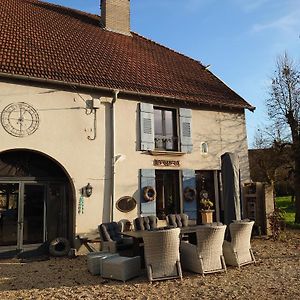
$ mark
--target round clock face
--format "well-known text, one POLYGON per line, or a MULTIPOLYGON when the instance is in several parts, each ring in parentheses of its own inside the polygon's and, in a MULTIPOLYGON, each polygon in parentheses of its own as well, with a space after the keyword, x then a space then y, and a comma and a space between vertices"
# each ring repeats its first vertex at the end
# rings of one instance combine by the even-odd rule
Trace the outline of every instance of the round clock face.
POLYGON ((12 103, 5 107, 1 114, 1 123, 4 129, 10 134, 16 137, 24 137, 33 134, 37 129, 39 125, 39 116, 36 110, 30 105, 26 103, 22 102, 12 103))

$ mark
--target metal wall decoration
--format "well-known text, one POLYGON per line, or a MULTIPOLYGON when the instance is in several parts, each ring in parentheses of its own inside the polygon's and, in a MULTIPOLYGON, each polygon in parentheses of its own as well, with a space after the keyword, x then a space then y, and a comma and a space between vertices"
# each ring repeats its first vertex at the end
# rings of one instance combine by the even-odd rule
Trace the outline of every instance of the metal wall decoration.
POLYGON ((134 208, 135 210, 136 204, 137 204, 135 199, 133 197, 129 196, 123 196, 125 197, 121 197, 116 203, 116 208, 120 211, 126 213, 132 211, 134 208))
POLYGON ((16 103, 12 103, 5 107, 1 114, 1 123, 4 129, 10 134, 16 137, 24 137, 32 134, 38 129, 39 125, 39 116, 37 111, 30 105, 24 102, 20 102, 16 103))
POLYGON ((196 189, 195 189, 191 187, 187 186, 184 190, 184 200, 189 201, 193 201, 196 197, 196 189))
POLYGON ((180 167, 180 163, 179 161, 171 160, 161 160, 155 159, 153 160, 153 164, 154 166, 171 167, 180 167))

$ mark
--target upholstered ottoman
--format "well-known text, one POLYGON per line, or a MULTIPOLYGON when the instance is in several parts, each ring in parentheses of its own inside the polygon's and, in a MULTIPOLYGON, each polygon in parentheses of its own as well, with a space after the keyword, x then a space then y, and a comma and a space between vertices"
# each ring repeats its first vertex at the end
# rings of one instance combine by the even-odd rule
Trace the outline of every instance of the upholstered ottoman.
POLYGON ((117 257, 113 257, 103 261, 102 266, 103 267, 102 272, 102 277, 124 281, 128 280, 134 277, 140 276, 141 272, 141 263, 140 258, 139 256, 131 257, 125 257, 119 256, 117 257))
POLYGON ((116 253, 112 254, 113 253, 103 252, 93 252, 87 254, 87 265, 89 272, 93 275, 101 275, 102 273, 102 262, 106 259, 117 256, 120 256, 116 253))

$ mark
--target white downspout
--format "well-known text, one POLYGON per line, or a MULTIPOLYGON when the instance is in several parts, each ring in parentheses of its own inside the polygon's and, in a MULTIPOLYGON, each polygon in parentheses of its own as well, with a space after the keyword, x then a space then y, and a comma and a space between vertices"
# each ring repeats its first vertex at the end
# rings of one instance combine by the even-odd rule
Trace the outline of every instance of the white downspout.
POLYGON ((114 91, 113 99, 111 103, 111 157, 112 161, 111 174, 111 201, 110 222, 114 221, 113 211, 114 211, 115 188, 115 114, 114 105, 116 102, 118 98, 119 90, 114 90, 113 93, 114 91))

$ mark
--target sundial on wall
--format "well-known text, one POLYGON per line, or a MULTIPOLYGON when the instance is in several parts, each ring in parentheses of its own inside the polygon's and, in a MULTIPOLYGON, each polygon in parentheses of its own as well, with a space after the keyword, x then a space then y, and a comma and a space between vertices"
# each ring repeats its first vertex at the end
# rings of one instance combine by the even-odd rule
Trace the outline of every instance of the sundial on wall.
POLYGON ((24 137, 32 134, 38 129, 39 125, 39 116, 36 110, 30 105, 24 102, 14 103, 10 104, 4 108, 1 114, 1 123, 4 129, 10 134, 16 137, 24 137))

